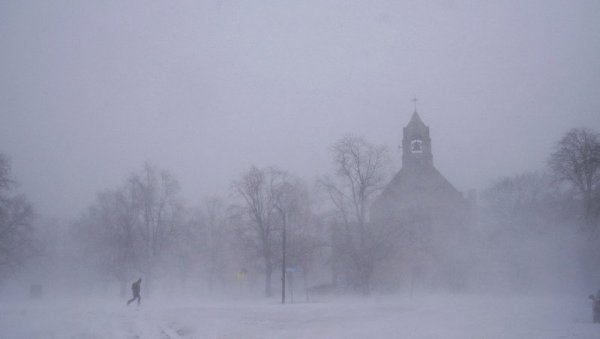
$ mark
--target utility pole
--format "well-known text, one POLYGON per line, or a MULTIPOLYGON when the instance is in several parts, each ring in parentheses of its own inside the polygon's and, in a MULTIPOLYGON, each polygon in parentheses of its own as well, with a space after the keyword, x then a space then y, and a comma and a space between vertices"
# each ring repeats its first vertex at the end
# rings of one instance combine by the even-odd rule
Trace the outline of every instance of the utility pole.
POLYGON ((285 305, 285 289, 286 283, 285 279, 286 275, 286 216, 283 210, 278 206, 277 207, 282 217, 282 224, 283 228, 282 233, 282 274, 281 278, 282 284, 282 289, 281 303, 285 305))

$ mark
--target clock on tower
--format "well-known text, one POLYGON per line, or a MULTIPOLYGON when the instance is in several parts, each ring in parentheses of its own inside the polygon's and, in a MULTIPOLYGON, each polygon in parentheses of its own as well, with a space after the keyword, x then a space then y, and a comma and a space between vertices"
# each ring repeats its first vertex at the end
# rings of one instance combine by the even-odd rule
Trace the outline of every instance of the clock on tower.
POLYGON ((411 147, 410 149, 411 153, 422 153, 422 140, 418 139, 415 139, 411 141, 411 147))

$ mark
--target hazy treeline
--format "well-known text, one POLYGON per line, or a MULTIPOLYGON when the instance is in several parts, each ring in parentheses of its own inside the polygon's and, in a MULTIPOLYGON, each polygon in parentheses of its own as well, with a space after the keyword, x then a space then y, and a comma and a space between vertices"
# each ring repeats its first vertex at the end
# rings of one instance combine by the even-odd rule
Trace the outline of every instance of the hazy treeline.
MULTIPOLYGON (((367 294, 379 288, 384 264, 395 257, 403 233, 388 225, 376 225, 370 221, 370 206, 390 179, 393 172, 386 147, 372 144, 360 137, 345 136, 332 146, 332 172, 313 183, 306 182, 289 171, 276 167, 258 168, 253 166, 232 181, 227 197, 206 197, 199 206, 191 206, 181 197, 181 184, 171 172, 149 162, 126 177, 120 186, 100 191, 76 219, 67 223, 48 221, 37 215, 25 197, 18 194, 7 156, 0 155, 0 283, 16 276, 28 283, 53 284, 84 293, 115 291, 128 294, 130 283, 139 277, 144 277, 144 293, 185 291, 208 295, 233 292, 271 296, 280 290, 283 267, 305 286, 319 286, 323 289, 367 294)), ((573 129, 557 142, 544 167, 536 172, 529 172, 498 178, 480 193, 464 241, 466 282, 461 289, 505 288, 525 290, 541 286, 551 288, 582 282, 587 286, 600 283, 600 275, 594 271, 600 261, 600 135, 587 129, 573 129)))

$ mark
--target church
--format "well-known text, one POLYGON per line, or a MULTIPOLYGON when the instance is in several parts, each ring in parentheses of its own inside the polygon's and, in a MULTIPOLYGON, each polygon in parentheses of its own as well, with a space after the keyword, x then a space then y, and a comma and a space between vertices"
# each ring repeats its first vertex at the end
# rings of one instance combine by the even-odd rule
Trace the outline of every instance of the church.
POLYGON ((371 208, 371 219, 374 223, 394 228, 398 240, 394 259, 386 264, 380 275, 383 285, 387 284, 395 288, 446 288, 461 289, 465 286, 464 275, 468 259, 468 253, 462 253, 470 217, 468 200, 434 167, 430 129, 422 120, 415 107, 411 119, 403 130, 402 148, 402 166, 400 170, 386 186, 371 208))

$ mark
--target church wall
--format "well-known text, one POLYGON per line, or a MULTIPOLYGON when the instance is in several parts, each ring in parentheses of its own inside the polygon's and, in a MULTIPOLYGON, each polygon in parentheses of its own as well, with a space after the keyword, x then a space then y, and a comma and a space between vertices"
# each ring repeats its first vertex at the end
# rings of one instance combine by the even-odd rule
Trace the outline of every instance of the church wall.
POLYGON ((469 254, 465 242, 468 238, 469 224, 471 220, 468 200, 449 183, 433 165, 429 129, 415 112, 408 125, 404 128, 403 145, 403 167, 386 187, 371 209, 372 223, 378 227, 393 227, 397 230, 394 234, 396 244, 394 254, 390 259, 378 266, 375 282, 382 288, 388 290, 412 290, 416 288, 438 288, 459 290, 469 285, 465 278, 469 269, 469 254), (415 139, 420 148, 414 149, 415 139))

